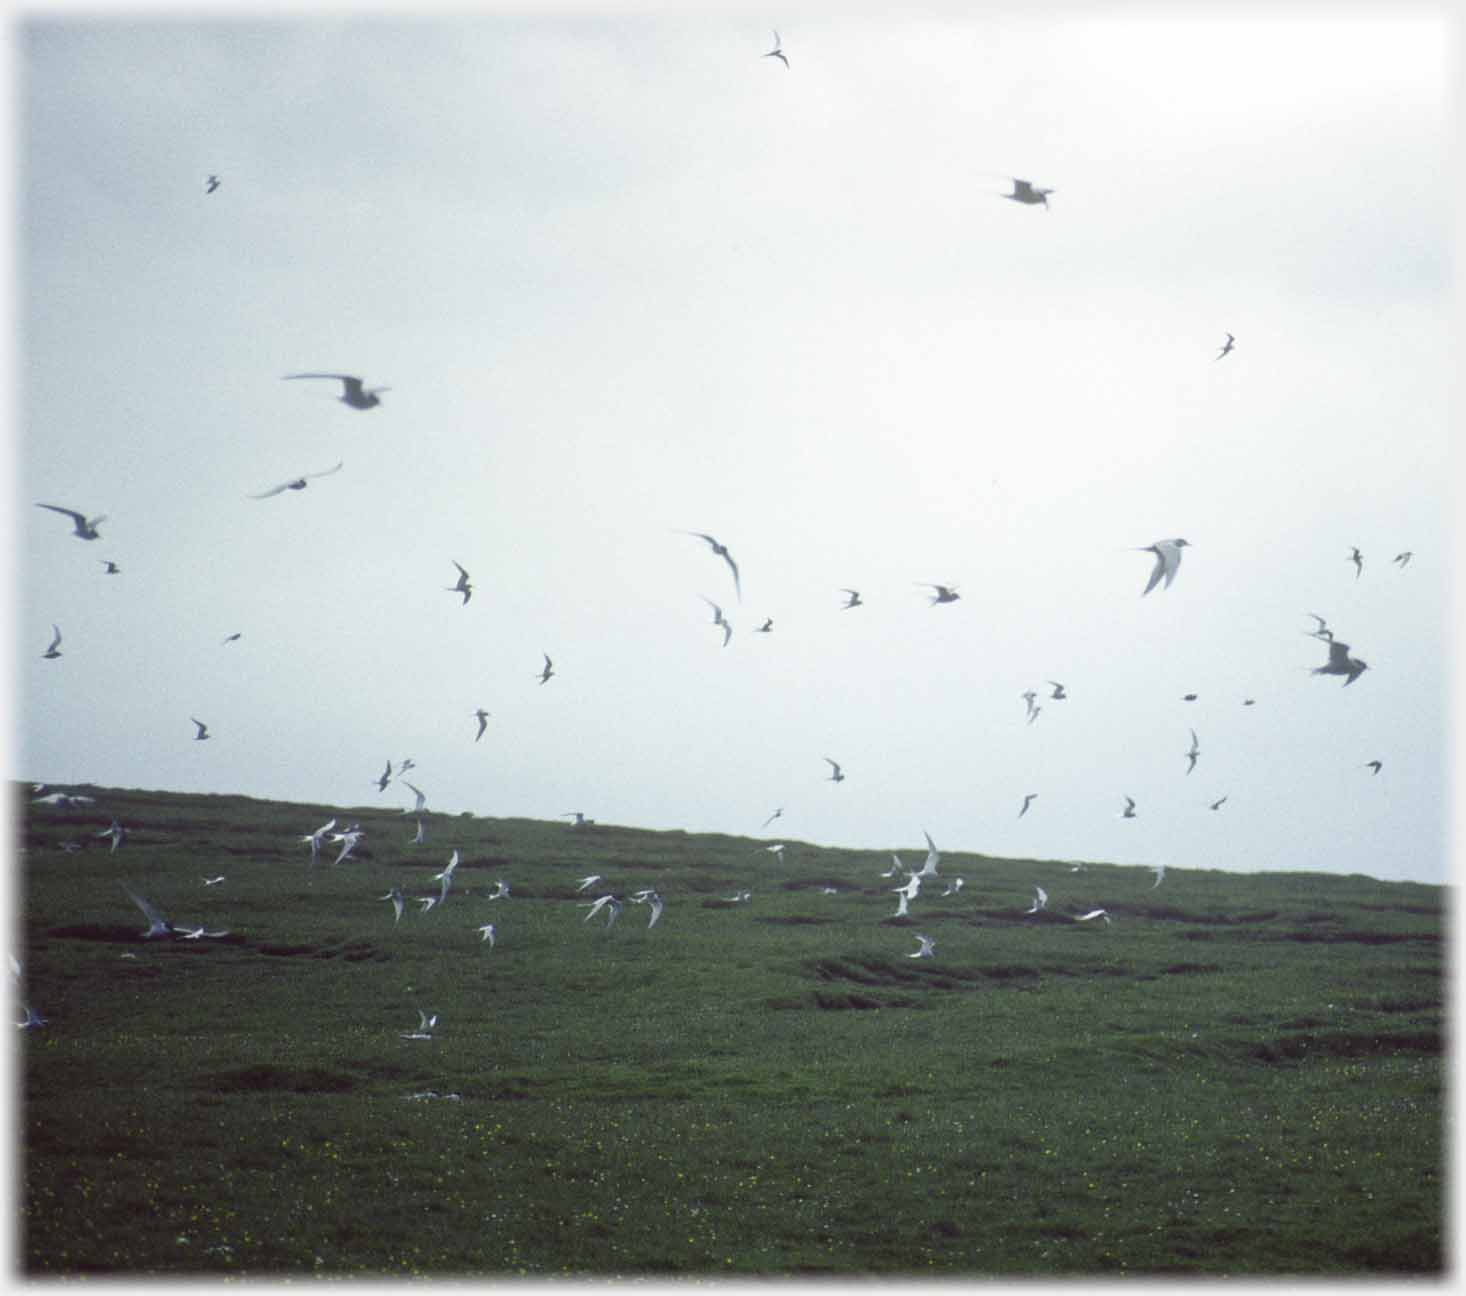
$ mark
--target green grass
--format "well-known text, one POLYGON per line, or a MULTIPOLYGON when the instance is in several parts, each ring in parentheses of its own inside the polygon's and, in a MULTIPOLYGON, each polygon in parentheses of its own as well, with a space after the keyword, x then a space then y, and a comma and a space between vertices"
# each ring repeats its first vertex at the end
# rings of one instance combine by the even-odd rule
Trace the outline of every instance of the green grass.
MULTIPOLYGON (((743 838, 433 814, 425 846, 410 846, 410 816, 208 796, 96 789, 91 808, 18 807, 23 873, 18 905, 29 997, 50 1025, 22 1033, 21 1269, 28 1274, 531 1274, 1356 1275, 1443 1272, 1443 889, 1321 873, 1240 874, 1172 868, 1157 889, 1147 869, 944 854, 941 871, 967 884, 946 900, 931 886, 896 920, 887 842, 869 851, 825 850, 790 841, 782 864, 743 838), (632 904, 610 930, 583 922, 575 880, 595 872, 618 894, 655 886, 667 903, 657 928, 632 904), (308 868, 300 837, 335 812, 366 827, 359 860, 308 868), (230 928, 222 941, 146 941, 123 878, 178 921, 230 928), (427 895, 453 847, 463 855, 448 903, 393 923, 388 886, 427 895), (419 1006, 440 1016, 432 1041, 404 1041, 419 1006), (94 836, 117 813, 131 834, 116 855, 94 836), (1024 916, 1035 881, 1050 892, 1050 912, 1024 916), (1110 929, 1066 916, 1098 905, 1115 917, 1110 929), (915 930, 936 938, 936 958, 913 960, 915 930), (513 896, 485 899, 501 875, 513 896), (720 900, 749 885, 751 905, 720 900), (492 950, 473 929, 496 923, 492 950)), ((925 850, 895 842, 914 865, 925 850)))

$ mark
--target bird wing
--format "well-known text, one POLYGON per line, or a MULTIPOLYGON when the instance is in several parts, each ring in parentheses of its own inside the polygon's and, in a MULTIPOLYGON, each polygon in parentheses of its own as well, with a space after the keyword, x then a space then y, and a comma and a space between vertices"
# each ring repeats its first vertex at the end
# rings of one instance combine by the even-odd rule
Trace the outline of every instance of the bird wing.
POLYGON ((142 912, 151 925, 168 925, 158 909, 145 898, 124 884, 124 888, 129 896, 142 912))
POLYGON ((248 497, 254 499, 262 499, 275 496, 290 488, 291 483, 285 483, 263 492, 249 495, 248 497))
POLYGON ((1166 560, 1164 554, 1158 546, 1150 546, 1148 550, 1155 554, 1155 561, 1147 584, 1142 592, 1143 595, 1148 594, 1160 581, 1166 569, 1166 560))
POLYGON ((342 381, 349 385, 355 383, 359 392, 361 383, 361 379, 338 373, 324 373, 310 372, 283 376, 282 380, 301 379, 333 379, 342 381))
POLYGON ((330 469, 315 473, 303 474, 308 478, 317 478, 332 474, 342 469, 344 465, 344 460, 340 460, 335 466, 330 469))
POLYGON ((71 509, 42 503, 38 503, 37 506, 69 516, 76 522, 81 525, 85 525, 86 519, 83 514, 71 509))

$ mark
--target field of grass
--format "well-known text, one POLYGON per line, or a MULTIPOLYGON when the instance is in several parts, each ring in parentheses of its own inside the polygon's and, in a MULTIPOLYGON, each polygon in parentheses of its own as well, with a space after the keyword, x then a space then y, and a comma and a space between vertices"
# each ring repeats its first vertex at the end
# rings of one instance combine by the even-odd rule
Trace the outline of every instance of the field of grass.
POLYGON ((395 812, 94 788, 92 806, 35 806, 21 784, 14 821, 21 853, 14 953, 24 961, 24 994, 49 1024, 20 1032, 19 1263, 24 1274, 610 1275, 1371 1275, 1443 1272, 1444 889, 1351 876, 1169 869, 1158 887, 1149 869, 943 854, 941 877, 966 879, 953 897, 929 883, 898 920, 889 851, 920 867, 922 835, 864 852, 789 844, 780 861, 753 839, 430 814, 426 844, 410 845, 414 821, 395 812), (366 829, 356 859, 310 865, 301 837, 334 815, 366 829), (124 880, 176 922, 229 930, 224 938, 148 940, 124 880), (632 903, 610 928, 576 904, 647 887, 666 901, 660 922, 632 903), (456 847, 462 855, 447 902, 424 911, 417 903, 456 847), (116 814, 130 834, 115 854, 96 836, 116 814), (439 1017, 430 1040, 411 1040, 420 1009, 439 1017), (399 923, 384 895, 399 882, 410 901, 399 923), (934 958, 913 960, 917 931, 936 939, 934 958), (1049 892, 1048 910, 1027 916, 1035 882, 1049 892), (1102 905, 1114 924, 1072 919, 1102 905), (606 880, 580 895, 576 880, 594 872, 606 880), (501 877, 512 895, 487 899, 501 877))

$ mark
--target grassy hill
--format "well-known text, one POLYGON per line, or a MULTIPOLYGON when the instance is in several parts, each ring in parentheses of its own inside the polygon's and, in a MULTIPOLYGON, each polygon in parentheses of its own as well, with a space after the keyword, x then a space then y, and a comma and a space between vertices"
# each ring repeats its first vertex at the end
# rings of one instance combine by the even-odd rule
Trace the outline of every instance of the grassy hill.
POLYGON ((1354 1275, 1443 1270, 1443 888, 1346 875, 1168 870, 1159 886, 1148 868, 950 855, 899 919, 889 852, 920 868, 922 835, 865 852, 701 834, 429 814, 421 846, 410 815, 236 798, 79 787, 94 803, 48 806, 15 789, 21 874, 17 905, 24 996, 49 1024, 17 1033, 22 1047, 21 1269, 32 1274, 531 1274, 1354 1275), (314 864, 300 838, 333 817, 366 830, 352 860, 314 864), (150 940, 124 881, 176 922, 228 935, 150 940), (629 903, 611 927, 577 904, 655 887, 666 909, 652 928, 647 906, 629 903), (447 901, 425 910, 418 904, 455 850, 462 856, 447 901), (118 851, 98 836, 116 814, 129 833, 118 851), (399 922, 384 895, 399 883, 409 901, 399 922), (935 957, 914 959, 917 931, 935 939, 935 957), (421 1011, 438 1017, 429 1039, 413 1039, 421 1011), (1028 915, 1037 883, 1049 907, 1028 915), (1114 920, 1074 921, 1099 906, 1114 920))

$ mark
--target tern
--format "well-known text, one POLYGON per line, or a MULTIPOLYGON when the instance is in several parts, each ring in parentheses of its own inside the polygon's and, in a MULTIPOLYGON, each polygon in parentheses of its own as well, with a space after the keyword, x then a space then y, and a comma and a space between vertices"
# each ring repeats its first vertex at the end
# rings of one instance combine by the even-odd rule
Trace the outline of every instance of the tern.
POLYGON ((1135 818, 1135 802, 1133 798, 1125 795, 1125 807, 1122 813, 1121 817, 1126 818, 1135 818))
POLYGON ((16 1023, 17 1027, 21 1029, 37 1028, 47 1026, 48 1020, 39 1015, 30 1004, 22 1004, 23 1009, 26 1015, 24 1020, 16 1023))
MULTIPOLYGON (((32 804, 47 804, 60 806, 78 804, 88 804, 94 801, 92 797, 60 791, 33 798, 32 804)), ((46 785, 42 784, 36 787, 43 787, 46 785)))
POLYGON ((1025 700, 1027 720, 1030 725, 1036 719, 1042 708, 1036 704, 1037 691, 1029 690, 1020 695, 1025 700))
POLYGON ((724 897, 723 900, 728 903, 751 902, 751 891, 747 890, 743 890, 730 897, 724 897))
POLYGON ((53 622, 53 637, 47 649, 43 655, 44 659, 53 659, 58 658, 63 655, 59 650, 59 646, 62 641, 62 637, 58 627, 53 622))
POLYGON ((704 596, 699 595, 713 610, 713 625, 723 628, 723 644, 725 648, 731 637, 732 629, 731 623, 727 621, 720 606, 704 596))
POLYGON ((954 602, 960 599, 960 595, 956 591, 956 586, 949 586, 925 582, 915 582, 935 591, 929 601, 931 605, 954 602))
POLYGON ((920 877, 938 877, 938 866, 941 857, 929 833, 923 831, 929 848, 928 853, 921 869, 915 876, 920 877))
POLYGON ((1399 566, 1403 569, 1411 560, 1413 556, 1413 551, 1407 550, 1397 554, 1391 561, 1399 566))
POLYGON ((539 678, 541 685, 554 675, 551 659, 548 654, 544 654, 544 666, 539 678))
POLYGON ((248 495, 249 499, 263 499, 272 497, 282 493, 287 490, 298 491, 305 489, 309 480, 333 474, 344 467, 344 459, 336 464, 333 468, 319 472, 305 474, 260 493, 248 495))
POLYGON ((433 876, 433 880, 441 880, 442 884, 438 902, 441 903, 446 902, 451 885, 453 873, 459 862, 459 851, 455 849, 445 869, 433 876))
POLYGON ((903 895, 907 899, 914 899, 918 896, 924 874, 919 872, 913 872, 902 886, 892 889, 893 892, 903 895))
POLYGON ((225 880, 225 875, 219 875, 212 878, 202 878, 203 885, 207 887, 222 884, 225 880))
POLYGON ((1041 886, 1035 885, 1034 888, 1035 894, 1035 898, 1031 907, 1024 912, 1031 914, 1038 912, 1045 907, 1048 899, 1047 894, 1041 886))
POLYGON ((662 912, 664 905, 660 896, 653 890, 646 890, 633 895, 629 898, 636 903, 646 903, 650 905, 650 916, 648 924, 648 929, 656 924, 662 912))
POLYGON ((783 815, 783 807, 779 807, 762 823, 761 829, 766 827, 776 819, 783 815))
POLYGON ((1055 191, 1051 188, 1038 188, 1027 180, 1016 178, 1011 178, 1014 186, 1013 192, 1001 196, 1026 205, 1042 204, 1047 211, 1047 195, 1055 191))
POLYGON ((487 719, 490 718, 490 713, 480 707, 473 713, 478 723, 478 730, 475 739, 476 742, 480 740, 486 731, 487 723, 487 719))
POLYGON ((860 593, 856 590, 841 586, 842 592, 846 593, 849 597, 843 606, 843 610, 863 605, 860 593))
POLYGON ((410 758, 406 758, 400 763, 398 771, 399 776, 405 773, 407 770, 415 767, 415 762, 410 758))
POLYGON ((1017 817, 1021 818, 1028 810, 1032 801, 1036 798, 1038 794, 1025 794, 1021 808, 1017 817))
POLYGON ((99 533, 96 529, 97 524, 105 520, 107 515, 100 515, 90 518, 85 517, 82 513, 68 508, 38 502, 37 506, 66 515, 73 520, 75 536, 84 540, 94 540, 99 538, 99 533))
POLYGON ((436 1013, 430 1016, 425 1013, 419 1008, 417 1010, 419 1018, 419 1025, 416 1031, 402 1033, 402 1039, 432 1039, 431 1031, 435 1026, 438 1018, 436 1013))
POLYGON ((491 923, 487 923, 475 929, 480 933, 481 938, 481 942, 486 941, 492 949, 495 943, 495 926, 491 923))
POLYGON ((832 759, 828 757, 823 757, 832 767, 832 772, 826 781, 833 781, 837 783, 845 779, 841 766, 832 759))
POLYGON ((145 938, 150 939, 159 936, 173 936, 174 930, 156 907, 124 882, 123 887, 128 895, 143 913, 149 924, 148 928, 143 934, 145 938))
POLYGON ((921 934, 915 934, 919 944, 919 949, 906 957, 915 958, 934 957, 934 939, 921 934))
POLYGON ((1377 759, 1366 762, 1366 767, 1373 769, 1372 770, 1373 774, 1377 775, 1380 771, 1382 767, 1382 762, 1377 759))
POLYGON ((1349 645, 1337 640, 1332 640, 1329 644, 1329 659, 1326 665, 1312 669, 1311 674, 1342 675, 1347 676, 1344 683, 1346 687, 1368 668, 1364 661, 1349 656, 1349 645))
POLYGON ((208 931, 200 924, 196 927, 174 926, 173 931, 187 940, 196 940, 204 938, 218 939, 229 935, 229 930, 208 931))
POLYGON ((325 379, 338 380, 343 383, 343 394, 336 399, 355 409, 366 410, 381 404, 377 393, 391 390, 387 387, 377 387, 365 390, 362 378, 342 374, 330 373, 301 373, 284 376, 284 380, 303 379, 325 379))
POLYGON ((602 880, 602 875, 589 875, 579 879, 576 888, 577 892, 583 892, 596 883, 602 880))
POLYGON ((392 778, 392 767, 389 759, 383 773, 376 781, 379 791, 384 790, 392 778))
POLYGON ((1156 879, 1152 886, 1152 890, 1159 886, 1163 879, 1166 871, 1166 867, 1163 863, 1146 866, 1156 874, 1156 879))
POLYGON ((425 896, 423 897, 416 897, 417 902, 421 905, 421 912, 425 913, 440 902, 438 896, 425 896))
POLYGON ((964 886, 964 880, 962 877, 957 877, 951 881, 943 892, 940 898, 945 898, 955 894, 964 886))
POLYGON ((304 835, 299 838, 300 842, 309 844, 311 851, 311 863, 315 862, 319 855, 322 838, 335 827, 337 819, 333 818, 313 832, 304 835))
POLYGON ((454 587, 444 587, 449 592, 462 593, 462 604, 466 605, 471 596, 472 588, 469 578, 469 573, 455 560, 451 560, 459 573, 459 577, 454 587))
POLYGON ((622 908, 621 902, 613 895, 605 895, 590 903, 578 907, 586 907, 590 910, 583 921, 588 921, 602 910, 606 908, 608 916, 606 925, 607 929, 614 923, 622 908))
POLYGON ((898 906, 893 916, 896 917, 908 916, 909 897, 902 889, 898 894, 898 906))
POLYGON ((225 639, 221 641, 221 645, 236 641, 241 638, 242 632, 236 632, 226 636, 225 639))
POLYGON ((1351 547, 1350 561, 1356 566, 1356 581, 1362 574, 1363 560, 1361 552, 1358 547, 1351 547))
POLYGON ((724 559, 731 571, 735 585, 735 592, 741 603, 741 587, 739 570, 727 547, 708 534, 692 531, 684 531, 680 533, 700 538, 709 544, 714 554, 724 559))
POLYGON ((400 922, 405 906, 405 899, 400 886, 394 885, 388 892, 378 899, 391 901, 394 909, 394 924, 400 922))
POLYGON ((776 29, 774 32, 774 40, 775 48, 760 57, 777 57, 788 69, 789 65, 787 58, 782 51, 779 34, 776 29))
POLYGON ((193 717, 190 717, 191 722, 196 725, 197 731, 194 737, 196 741, 206 740, 210 737, 207 725, 193 717))
POLYGON ((331 840, 343 843, 334 863, 339 864, 349 857, 354 858, 353 850, 363 834, 359 829, 354 829, 341 833, 335 833, 331 834, 331 840))
POLYGON ((1137 548, 1141 551, 1152 552, 1155 556, 1155 562, 1148 582, 1141 596, 1149 593, 1164 578, 1164 587, 1168 588, 1175 576, 1181 560, 1181 550, 1190 543, 1184 539, 1176 538, 1158 541, 1151 545, 1137 548))
POLYGON ((1191 735, 1191 745, 1189 749, 1185 754, 1188 761, 1188 767, 1186 773, 1189 774, 1194 768, 1200 752, 1199 744, 1194 729, 1189 731, 1191 735))
POLYGON ((1230 353, 1234 348, 1235 337, 1229 332, 1226 335, 1226 340, 1214 360, 1219 360, 1230 353))
POLYGON ((415 795, 415 804, 411 810, 403 809, 402 814, 420 814, 424 810, 426 802, 425 794, 409 781, 403 779, 402 781, 415 795))
POLYGON ((111 839, 109 854, 114 852, 124 843, 126 836, 126 831, 114 816, 110 826, 106 829, 96 833, 97 837, 107 837, 111 839))
POLYGON ((893 852, 893 866, 878 876, 885 878, 895 877, 905 870, 905 867, 900 860, 898 855, 893 852))
POLYGON ((496 879, 495 885, 496 889, 486 897, 489 900, 496 900, 502 898, 508 898, 510 895, 510 885, 501 879, 496 879))
POLYGON ((206 184, 206 193, 211 194, 217 190, 220 186, 221 182, 217 175, 212 174, 207 177, 206 184))
POLYGON ((1214 802, 1210 803, 1209 808, 1214 811, 1217 810, 1229 799, 1226 794, 1214 802))
POLYGON ((1316 637, 1326 642, 1333 640, 1333 633, 1328 629, 1325 619, 1317 614, 1307 613, 1306 615, 1318 622, 1316 631, 1304 632, 1312 637, 1316 637))
POLYGON ((785 849, 785 843, 777 843, 764 848, 767 852, 776 854, 779 858, 782 863, 782 854, 785 849))
POLYGON ((1057 681, 1049 680, 1048 682, 1052 687, 1052 691, 1050 695, 1050 700, 1065 700, 1068 696, 1065 685, 1057 681))
POLYGON ((772 618, 766 618, 762 624, 755 628, 755 632, 760 633, 771 633, 773 626, 773 622, 772 618))
POLYGON ((105 569, 104 574, 120 574, 121 570, 114 560, 99 560, 104 563, 105 569))
POLYGON ((1102 918, 1107 926, 1110 925, 1111 920, 1106 910, 1100 908, 1081 915, 1076 916, 1075 921, 1082 922, 1090 921, 1095 918, 1102 918))
POLYGON ((416 830, 411 844, 417 845, 425 843, 426 838, 424 821, 419 817, 416 821, 416 830))

